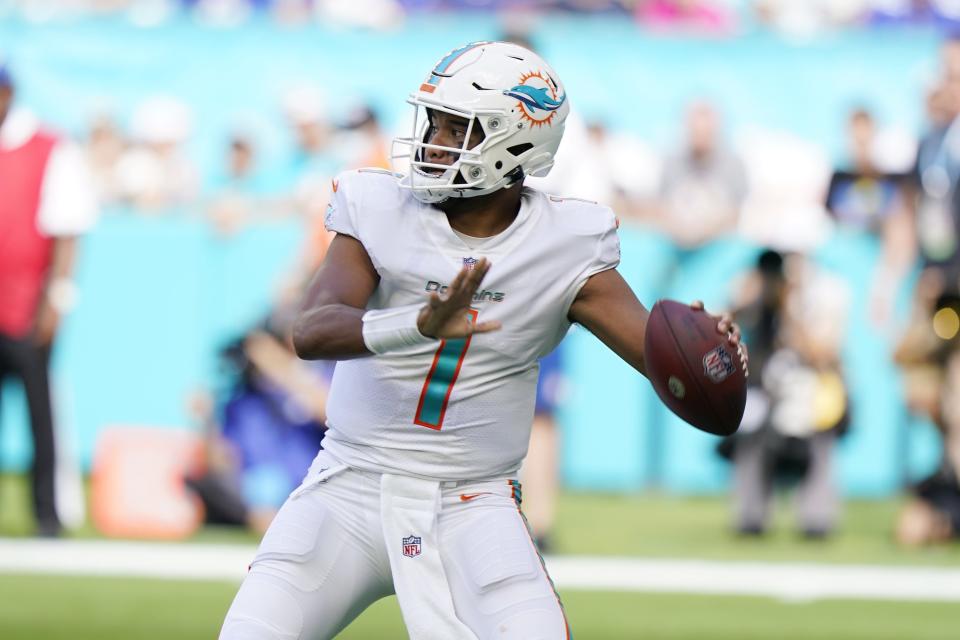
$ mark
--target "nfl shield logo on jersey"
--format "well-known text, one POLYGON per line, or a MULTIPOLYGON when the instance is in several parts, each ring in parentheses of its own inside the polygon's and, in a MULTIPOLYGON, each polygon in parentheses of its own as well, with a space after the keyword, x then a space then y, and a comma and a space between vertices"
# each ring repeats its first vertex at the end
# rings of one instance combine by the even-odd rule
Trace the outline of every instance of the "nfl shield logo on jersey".
POLYGON ((731 356, 722 346, 718 346, 706 354, 703 358, 704 373, 715 383, 720 383, 727 377, 736 370, 731 356))
POLYGON ((402 538, 402 552, 404 556, 413 558, 421 554, 421 537, 413 536, 402 538))
POLYGON ((463 257, 463 265, 467 270, 473 270, 478 261, 476 258, 470 257, 463 257))

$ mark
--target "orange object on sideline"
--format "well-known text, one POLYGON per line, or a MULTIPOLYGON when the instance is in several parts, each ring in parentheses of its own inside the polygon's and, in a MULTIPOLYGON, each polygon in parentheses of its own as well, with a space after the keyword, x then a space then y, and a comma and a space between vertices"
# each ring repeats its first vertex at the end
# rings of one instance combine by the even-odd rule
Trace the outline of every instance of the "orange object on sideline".
POLYGON ((204 443, 199 435, 184 430, 146 427, 112 427, 100 433, 94 455, 91 508, 94 525, 105 535, 115 537, 161 539, 182 539, 194 533, 204 521, 204 507, 198 498, 185 487, 184 477, 203 463, 204 443))

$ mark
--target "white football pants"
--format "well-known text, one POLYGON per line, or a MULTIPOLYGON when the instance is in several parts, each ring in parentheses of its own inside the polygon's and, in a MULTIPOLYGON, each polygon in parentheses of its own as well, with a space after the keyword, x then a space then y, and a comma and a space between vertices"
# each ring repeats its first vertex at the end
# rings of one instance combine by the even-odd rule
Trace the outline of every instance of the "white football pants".
POLYGON ((439 483, 439 501, 433 534, 384 536, 392 528, 381 520, 381 474, 347 468, 326 452, 321 452, 302 486, 284 504, 265 535, 247 575, 224 621, 219 640, 323 640, 332 638, 373 602, 394 592, 394 572, 389 559, 392 554, 406 580, 397 579, 404 618, 414 640, 439 636, 428 631, 438 621, 427 619, 429 609, 408 605, 418 597, 407 586, 419 580, 435 580, 424 592, 450 591, 453 623, 480 640, 563 640, 570 637, 563 609, 531 539, 519 506, 519 483, 508 479, 439 483), (406 568, 428 556, 433 543, 439 552, 438 574, 408 576, 406 568))

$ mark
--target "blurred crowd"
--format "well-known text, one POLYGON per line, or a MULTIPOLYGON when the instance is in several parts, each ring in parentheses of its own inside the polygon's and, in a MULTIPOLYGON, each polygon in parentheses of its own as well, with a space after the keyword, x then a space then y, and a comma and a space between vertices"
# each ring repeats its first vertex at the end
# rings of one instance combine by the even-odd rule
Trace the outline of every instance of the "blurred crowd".
POLYGON ((388 168, 388 138, 381 130, 378 114, 362 102, 347 110, 337 122, 327 115, 324 96, 318 87, 304 85, 293 89, 284 96, 277 108, 293 144, 279 162, 264 162, 258 138, 252 129, 237 125, 222 142, 219 159, 203 171, 187 150, 193 132, 190 106, 173 96, 157 96, 146 99, 135 108, 126 129, 108 112, 93 116, 83 144, 91 168, 96 192, 104 209, 150 216, 171 215, 175 212, 204 216, 221 234, 229 236, 250 223, 271 219, 297 217, 307 221, 309 242, 304 246, 306 267, 314 264, 326 246, 326 236, 322 229, 322 216, 328 200, 330 180, 340 170, 364 166, 388 168))
POLYGON ((180 15, 189 15, 204 22, 227 26, 242 24, 253 17, 269 16, 278 23, 293 25, 313 22, 374 29, 389 29, 398 26, 406 17, 426 13, 476 11, 534 15, 552 13, 619 15, 653 31, 678 31, 717 35, 732 35, 759 27, 799 35, 840 27, 902 25, 954 27, 960 24, 960 8, 955 0, 13 0, 8 6, 33 21, 54 20, 81 15, 127 15, 132 22, 143 25, 160 24, 180 15))

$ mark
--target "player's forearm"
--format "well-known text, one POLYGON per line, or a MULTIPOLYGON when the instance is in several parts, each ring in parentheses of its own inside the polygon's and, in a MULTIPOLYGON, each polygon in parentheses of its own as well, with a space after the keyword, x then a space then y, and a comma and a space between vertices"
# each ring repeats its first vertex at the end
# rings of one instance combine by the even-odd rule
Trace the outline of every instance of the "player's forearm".
MULTIPOLYGON (((639 329, 640 322, 633 325, 639 328, 635 331, 629 331, 626 336, 623 332, 610 330, 609 326, 598 324, 591 326, 585 326, 602 342, 628 364, 643 375, 647 376, 643 345, 643 330, 639 329)), ((645 318, 641 326, 645 328, 645 318)))
POLYGON ((644 353, 644 335, 648 313, 639 302, 632 303, 629 299, 607 299, 601 304, 575 305, 571 310, 571 319, 586 328, 617 355, 640 373, 646 376, 646 369, 644 353))
POLYGON ((328 304, 305 310, 298 316, 293 328, 293 341, 296 352, 299 357, 306 360, 341 360, 372 355, 365 344, 363 336, 363 316, 366 310, 342 304, 328 304))
POLYGON ((644 353, 644 336, 649 313, 636 297, 626 282, 614 268, 591 276, 581 289, 568 314, 570 320, 585 327, 621 358, 642 374, 647 375, 644 353))

